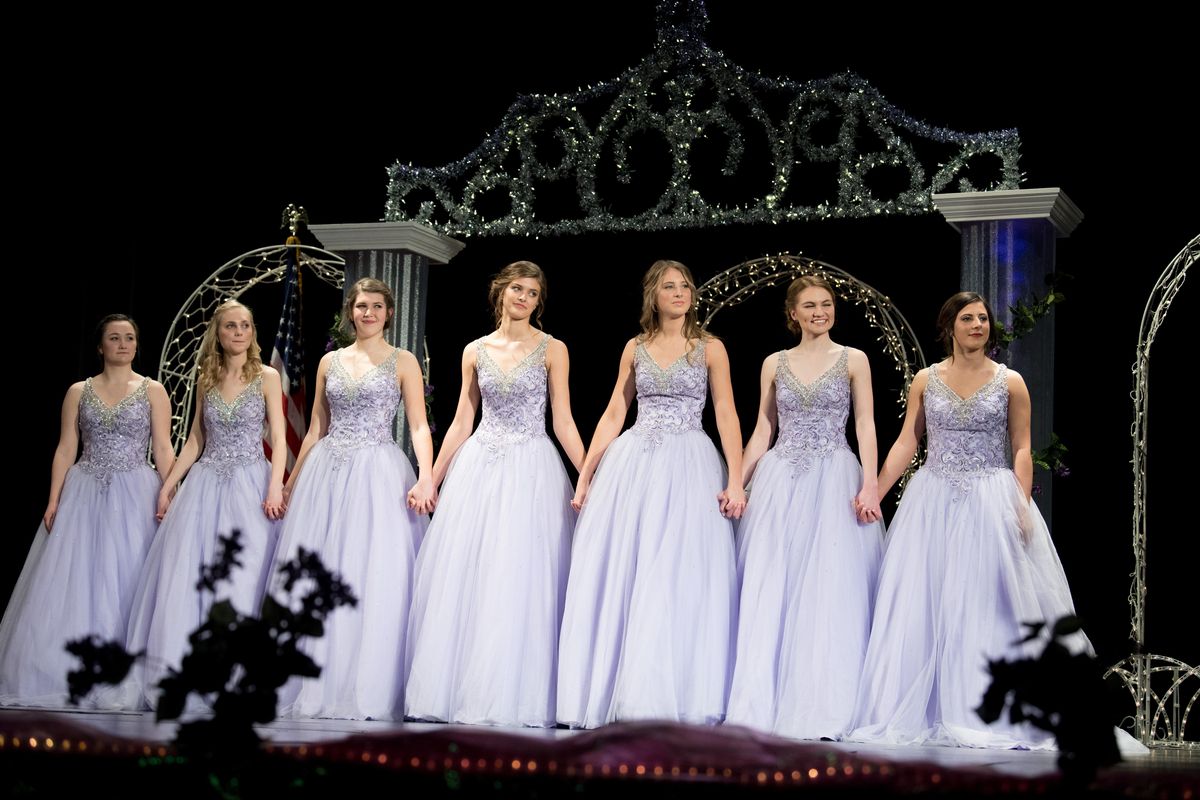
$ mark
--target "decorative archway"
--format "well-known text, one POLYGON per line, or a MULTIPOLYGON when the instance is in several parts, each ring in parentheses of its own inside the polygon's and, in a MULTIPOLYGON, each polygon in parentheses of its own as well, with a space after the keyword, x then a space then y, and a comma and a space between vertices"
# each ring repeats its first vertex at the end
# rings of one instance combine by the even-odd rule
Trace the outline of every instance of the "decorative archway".
POLYGON ((769 77, 734 63, 704 40, 709 19, 702 0, 658 0, 656 42, 651 54, 616 78, 570 94, 522 95, 514 101, 496 128, 469 155, 443 166, 423 167, 397 162, 390 169, 385 221, 416 221, 450 236, 537 236, 605 231, 646 231, 709 227, 738 223, 770 223, 933 213, 935 193, 1019 189, 1020 140, 1016 129, 968 134, 926 124, 890 104, 874 87, 852 72, 806 82, 769 77), (655 150, 654 164, 666 176, 661 186, 644 187, 658 196, 636 208, 615 211, 614 195, 640 178, 634 154, 655 150), (753 181, 753 197, 730 199, 698 178, 698 150, 722 148, 714 168, 723 177, 753 181), (760 173, 743 164, 749 141, 766 154, 770 167, 760 173), (537 192, 553 183, 552 199, 540 204, 537 192), (889 172, 894 180, 876 180, 889 172))
POLYGON ((1161 274, 1152 289, 1143 314, 1132 372, 1134 379, 1134 422, 1132 427, 1134 491, 1132 537, 1135 565, 1129 599, 1131 614, 1131 636, 1135 649, 1134 653, 1108 670, 1105 677, 1116 675, 1126 684, 1135 705, 1135 734, 1146 745, 1200 748, 1200 742, 1184 740, 1190 713, 1200 697, 1200 666, 1191 666, 1177 659, 1144 652, 1147 585, 1147 513, 1148 407, 1150 350, 1174 299, 1182 287, 1190 267, 1200 256, 1200 235, 1187 243, 1161 274), (1184 701, 1188 685, 1192 687, 1192 695, 1184 701))
POLYGON ((174 448, 180 448, 188 436, 195 403, 196 356, 204 331, 213 312, 222 302, 239 297, 256 285, 281 282, 286 272, 285 253, 298 250, 298 264, 326 283, 338 288, 343 285, 345 260, 335 254, 313 246, 280 244, 255 249, 229 261, 206 278, 184 302, 168 330, 159 363, 159 378, 168 392, 172 405, 171 435, 174 448))

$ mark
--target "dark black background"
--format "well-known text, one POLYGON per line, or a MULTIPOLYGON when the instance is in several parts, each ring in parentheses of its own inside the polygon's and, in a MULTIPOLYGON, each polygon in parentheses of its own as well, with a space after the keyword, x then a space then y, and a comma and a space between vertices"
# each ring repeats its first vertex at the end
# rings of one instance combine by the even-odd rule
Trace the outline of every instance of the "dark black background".
MULTIPOLYGON (((655 11, 649 1, 543 7, 529 2, 353 14, 348 11, 258 21, 208 8, 189 18, 124 17, 121 9, 85 13, 32 32, 43 44, 14 81, 9 152, 16 262, 9 270, 10 344, 33 369, 11 409, 16 504, 0 579, 0 597, 15 580, 44 503, 62 393, 70 383, 96 371, 91 329, 101 314, 131 312, 143 326, 140 370, 154 375, 165 331, 185 298, 203 277, 242 252, 280 241, 277 221, 288 202, 305 205, 314 223, 375 221, 383 216, 387 165, 396 160, 445 165, 474 149, 519 93, 561 93, 613 78, 651 51, 655 11)), ((1195 100, 1194 67, 1184 68, 1183 21, 1133 10, 1123 19, 1057 19, 1035 6, 928 9, 914 17, 854 4, 811 6, 712 0, 707 41, 743 67, 806 81, 853 69, 912 117, 964 132, 1019 128, 1027 187, 1061 186, 1086 215, 1081 227, 1058 245, 1058 268, 1076 276, 1058 313, 1056 429, 1070 449, 1071 477, 1056 480, 1052 531, 1088 629, 1106 664, 1129 654, 1131 365, 1142 311, 1155 278, 1197 230, 1195 125, 1184 112, 1195 100)), ((844 268, 892 297, 934 355, 933 318, 942 300, 958 288, 959 235, 938 216, 552 238, 472 238, 452 264, 432 268, 428 329, 437 422, 444 428, 454 413, 461 347, 489 328, 486 279, 509 260, 532 258, 549 271, 545 326, 571 347, 573 408, 585 441, 608 398, 622 341, 637 331, 641 273, 657 257, 683 260, 701 281, 740 261, 780 251, 802 252, 844 268)), ((1193 520, 1188 469, 1198 436, 1183 378, 1193 371, 1185 346, 1196 307, 1194 286, 1185 286, 1155 347, 1152 415, 1150 650, 1198 661, 1197 645, 1184 624, 1193 520)), ((729 342, 738 407, 747 436, 753 423, 761 358, 789 342, 779 312, 781 292, 719 316, 712 330, 729 342)), ((875 371, 880 449, 885 452, 898 428, 897 378, 847 308, 835 334, 871 354, 875 371)), ((318 350, 339 295, 309 280, 305 330, 318 350)), ((263 347, 269 348, 278 314, 278 294, 253 293, 263 347)))

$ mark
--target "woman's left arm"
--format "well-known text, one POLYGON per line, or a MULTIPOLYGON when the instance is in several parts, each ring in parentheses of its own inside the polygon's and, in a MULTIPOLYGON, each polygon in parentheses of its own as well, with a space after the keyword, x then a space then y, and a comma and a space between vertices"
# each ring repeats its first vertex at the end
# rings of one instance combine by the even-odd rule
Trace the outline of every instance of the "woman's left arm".
POLYGON ((1008 407, 1008 424, 1013 462, 1013 471, 1027 501, 1031 499, 1033 470, 1030 433, 1031 407, 1030 395, 1022 377, 1014 371, 1008 370, 1007 377, 1009 398, 1008 407))
POLYGON ((547 345, 546 360, 553 429, 556 437, 577 472, 581 469, 586 452, 571 411, 569 389, 569 357, 567 348, 561 341, 554 339, 547 345))
POLYGON ((719 340, 711 339, 705 344, 705 356, 707 361, 709 381, 718 431, 728 470, 728 481, 726 489, 718 496, 721 513, 732 519, 740 518, 746 506, 746 498, 742 481, 742 467, 743 445, 740 424, 735 405, 731 383, 729 359, 725 347, 719 340))
POLYGON ((418 480, 408 493, 407 499, 409 507, 418 513, 431 513, 437 503, 437 492, 432 480, 433 450, 432 438, 427 419, 423 378, 416 356, 405 350, 401 350, 397 362, 397 379, 400 383, 408 426, 418 464, 418 480))
POLYGON ((165 481, 174 464, 175 456, 170 436, 171 424, 171 416, 170 399, 163 385, 157 381, 151 381, 147 391, 150 406, 152 449, 154 463, 161 480, 165 481))
POLYGON ((873 413, 873 395, 869 361, 863 351, 851 348, 848 353, 848 362, 851 394, 854 410, 855 430, 863 476, 863 480, 858 494, 854 500, 854 510, 860 522, 869 523, 883 519, 880 507, 877 475, 878 449, 873 413))
POLYGON ((266 409, 269 436, 271 445, 271 469, 268 489, 262 505, 263 510, 267 517, 273 520, 281 519, 285 512, 283 497, 283 484, 288 452, 286 441, 286 421, 284 417, 281 378, 278 370, 264 365, 262 375, 262 388, 266 409))

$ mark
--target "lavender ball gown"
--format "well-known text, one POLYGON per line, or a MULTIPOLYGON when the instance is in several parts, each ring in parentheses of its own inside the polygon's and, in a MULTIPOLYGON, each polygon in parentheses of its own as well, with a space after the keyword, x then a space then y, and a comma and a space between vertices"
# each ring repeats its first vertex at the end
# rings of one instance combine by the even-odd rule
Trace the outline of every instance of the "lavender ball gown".
POLYGON ((482 403, 482 419, 477 430, 458 451, 443 486, 439 504, 418 558, 409 636, 411 667, 406 694, 407 716, 421 719, 497 725, 554 726, 558 636, 569 566, 571 536, 576 516, 570 505, 572 488, 560 457, 546 433, 547 372, 544 356, 551 337, 546 334, 536 348, 507 374, 503 372, 478 340, 476 370, 482 403))
POLYGON ((408 509, 406 495, 416 480, 411 464, 392 436, 392 423, 402 396, 395 376, 399 349, 356 381, 343 367, 338 350, 332 354, 325 389, 330 411, 330 430, 310 451, 291 494, 278 545, 276 564, 292 559, 300 546, 316 552, 327 568, 340 574, 358 598, 358 606, 338 608, 326 621, 324 637, 307 640, 304 650, 323 668, 320 678, 290 681, 280 692, 279 711, 282 717, 319 717, 387 720, 403 718, 407 630, 415 556, 429 519, 408 509))
POLYGON ((862 470, 846 441, 845 431, 851 405, 847 348, 834 365, 810 384, 803 384, 791 371, 786 352, 779 353, 775 384, 780 434, 773 448, 763 456, 754 474, 752 498, 738 528, 737 540, 740 587, 739 632, 727 721, 796 738, 837 738, 850 727, 870 630, 873 598, 883 543, 883 524, 858 525, 852 503, 862 481, 862 470))
POLYGON ((139 581, 129 625, 127 648, 130 652, 146 651, 146 660, 133 669, 133 695, 125 695, 124 704, 136 708, 149 708, 157 694, 154 688, 170 666, 177 669, 187 649, 187 638, 206 618, 214 595, 195 589, 202 565, 214 562, 219 547, 218 535, 227 535, 235 528, 241 531, 241 567, 234 570, 229 581, 218 584, 216 598, 230 601, 241 614, 257 615, 266 588, 279 525, 266 517, 261 506, 270 482, 270 465, 263 454, 262 437, 266 407, 259 375, 228 405, 216 387, 207 392, 203 406, 204 452, 191 469, 156 534, 139 581))
POLYGON ((576 529, 560 645, 557 719, 568 726, 590 728, 618 720, 655 719, 713 724, 724 719, 732 661, 737 609, 733 524, 719 513, 717 495, 724 488, 726 469, 711 440, 700 427, 707 391, 704 342, 663 370, 639 342, 634 359, 638 406, 637 423, 609 446, 598 468, 576 529))
MULTIPOLYGON (((1018 485, 1008 461, 1008 391, 1006 366, 999 365, 994 377, 967 399, 959 396, 942 381, 936 365, 929 368, 924 403, 928 442, 928 458, 907 487, 891 528, 878 586, 872 633, 867 652, 852 739, 897 744, 936 744, 981 747, 1052 748, 1052 735, 1027 725, 1010 726, 1005 718, 989 727, 974 713, 989 683, 987 660, 1020 654, 1011 644, 1024 636, 1023 621, 1055 620, 1074 611, 1066 578, 1043 518, 1018 485), (1020 514, 1027 514, 1031 530, 1023 537, 1019 524, 1020 514)), ((1083 635, 1077 634, 1077 647, 1091 647, 1083 635)))
POLYGON ((122 642, 138 575, 156 529, 156 497, 162 481, 146 460, 151 428, 148 378, 115 406, 108 406, 96 395, 90 378, 85 381, 79 407, 78 427, 83 447, 82 457, 67 472, 51 534, 40 525, 0 626, 0 705, 66 706, 66 674, 78 666, 78 660, 63 649, 66 641, 93 634, 122 642))

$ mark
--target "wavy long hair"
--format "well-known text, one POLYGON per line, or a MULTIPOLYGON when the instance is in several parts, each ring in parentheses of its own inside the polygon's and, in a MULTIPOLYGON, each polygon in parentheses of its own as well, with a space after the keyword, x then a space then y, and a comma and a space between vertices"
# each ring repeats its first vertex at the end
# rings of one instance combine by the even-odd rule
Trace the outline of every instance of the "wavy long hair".
POLYGON ((691 289, 692 299, 683 323, 683 334, 688 341, 710 339, 711 335, 704 331, 699 322, 695 280, 687 266, 680 262, 672 260, 659 260, 654 262, 645 274, 643 280, 643 302, 640 323, 642 330, 642 341, 647 342, 654 338, 661 330, 661 323, 657 306, 657 294, 664 275, 669 269, 676 269, 681 273, 691 289))
POLYGON ((249 383, 261 374, 263 369, 260 346, 257 340, 257 329, 252 311, 239 301, 231 299, 224 302, 215 311, 203 335, 197 358, 198 376, 198 384, 202 393, 206 394, 220 383, 225 369, 225 354, 220 344, 219 329, 224 314, 230 310, 243 309, 249 316, 253 332, 250 345, 247 351, 247 358, 242 368, 242 378, 245 383, 249 383))
POLYGON ((508 264, 494 277, 490 285, 488 298, 493 310, 496 325, 498 329, 503 319, 503 293, 511 283, 522 278, 538 280, 539 284, 538 300, 532 321, 535 327, 541 329, 541 320, 548 291, 544 271, 532 261, 521 260, 508 264))

